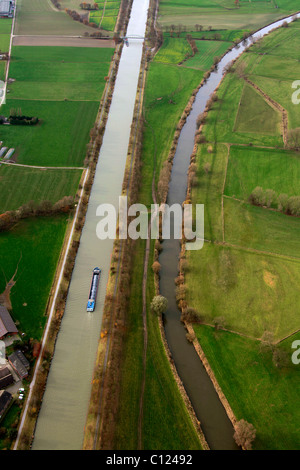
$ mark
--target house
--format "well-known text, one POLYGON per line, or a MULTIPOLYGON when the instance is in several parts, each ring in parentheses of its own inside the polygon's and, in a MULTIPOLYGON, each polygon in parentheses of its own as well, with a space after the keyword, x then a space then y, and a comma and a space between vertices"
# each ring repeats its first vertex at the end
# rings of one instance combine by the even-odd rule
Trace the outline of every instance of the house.
POLYGON ((14 379, 12 374, 8 368, 9 367, 2 367, 4 368, 0 369, 0 390, 4 389, 5 388, 14 383, 14 379))
POLYGON ((4 391, 0 391, 0 423, 3 418, 5 414, 9 408, 13 400, 13 399, 12 395, 8 392, 3 390, 4 391))
POLYGON ((13 17, 14 5, 12 0, 0 0, 0 17, 6 17, 11 18, 13 17))
POLYGON ((17 351, 8 356, 8 360, 11 365, 21 380, 22 380, 28 376, 29 363, 21 351, 17 351))
POLYGON ((0 306, 0 340, 4 338, 6 335, 11 334, 17 334, 18 330, 10 315, 8 311, 4 306, 0 306))

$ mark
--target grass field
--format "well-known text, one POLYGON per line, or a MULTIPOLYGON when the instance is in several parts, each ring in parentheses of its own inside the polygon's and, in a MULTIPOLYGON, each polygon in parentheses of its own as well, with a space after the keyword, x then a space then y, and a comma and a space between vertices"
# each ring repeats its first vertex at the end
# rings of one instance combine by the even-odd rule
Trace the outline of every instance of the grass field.
POLYGON ((155 54, 154 62, 163 63, 178 64, 188 57, 192 52, 191 48, 188 42, 185 38, 173 38, 166 36, 164 40, 163 44, 156 55, 155 54))
POLYGON ((7 18, 7 19, 2 18, 1 20, 0 18, 0 52, 7 52, 9 51, 10 37, 11 33, 12 19, 7 18))
POLYGON ((21 109, 24 114, 38 117, 41 121, 37 126, 31 127, 2 126, 1 133, 1 138, 6 146, 15 148, 18 163, 42 166, 82 166, 86 151, 86 145, 89 139, 89 132, 94 123, 105 84, 104 78, 108 72, 110 62, 114 49, 105 48, 39 47, 14 46, 12 50, 12 59, 10 69, 10 77, 17 80, 9 86, 10 91, 6 104, 2 108, 3 115, 9 115, 12 109, 21 109))
POLYGON ((254 133, 259 133, 275 135, 280 133, 281 116, 277 111, 273 109, 254 88, 245 84, 240 102, 235 124, 234 131, 245 133, 249 132, 254 133))
POLYGON ((1 136, 6 146, 15 148, 16 152, 17 162, 30 165, 47 166, 82 166, 86 151, 86 144, 88 141, 90 128, 92 128, 95 120, 98 108, 98 102, 55 101, 13 100, 7 99, 6 105, 2 106, 2 112, 6 115, 10 114, 11 109, 21 109, 24 114, 36 116, 42 121, 36 126, 29 127, 17 126, 2 126, 1 132, 1 136))
POLYGON ((245 153, 245 148, 239 147, 232 147, 230 151, 225 191, 225 195, 230 196, 247 201, 253 189, 260 185, 267 189, 272 189, 278 194, 285 193, 291 196, 300 194, 300 156, 294 152, 272 149, 249 148, 245 153))
POLYGON ((0 196, 0 213, 10 210, 14 210, 18 208, 22 205, 32 200, 39 202, 46 200, 50 201, 54 203, 68 195, 75 196, 81 175, 81 170, 50 170, 52 169, 43 170, 4 165, 0 165, 0 182, 2 190, 0 196))
POLYGON ((299 327, 298 309, 299 295, 297 287, 300 279, 300 262, 281 258, 275 256, 247 251, 246 244, 240 249, 208 244, 197 254, 188 254, 189 274, 187 274, 188 297, 188 304, 198 310, 205 322, 212 324, 215 318, 224 317, 226 328, 258 339, 262 337, 265 331, 271 331, 277 340, 296 331, 299 327))
MULTIPOLYGON (((200 342, 204 349, 210 364, 213 368, 216 376, 238 419, 245 419, 253 424, 257 431, 257 435, 255 443, 255 449, 273 450, 277 449, 294 450, 299 449, 299 434, 298 423, 300 418, 299 399, 299 377, 300 369, 290 361, 287 367, 281 369, 276 367, 272 360, 272 352, 263 350, 259 342, 224 331, 215 332, 211 327, 197 326, 195 331, 200 342)), ((281 344, 279 349, 285 351, 289 359, 292 353, 291 342, 300 338, 299 333, 281 344)))
MULTIPOLYGON (((152 450, 157 449, 175 450, 184 449, 201 449, 199 441, 190 420, 176 385, 161 342, 157 319, 154 315, 150 314, 148 318, 148 344, 144 406, 143 433, 143 448, 152 450)), ((135 262, 130 288, 130 305, 128 311, 128 320, 127 327, 130 333, 127 337, 123 355, 121 390, 117 431, 115 439, 115 448, 123 450, 136 449, 138 444, 136 431, 138 427, 139 409, 139 402, 141 390, 141 376, 143 372, 142 354, 143 342, 142 330, 143 330, 142 316, 136 314, 142 310, 142 293, 140 281, 143 274, 143 267, 142 263, 135 262)), ((143 259, 145 247, 145 240, 137 240, 135 247, 135 260, 143 259)), ((152 281, 148 286, 147 296, 149 305, 154 295, 154 286, 152 281)), ((148 276, 150 280, 152 276, 151 263, 150 263, 148 276)))
MULTIPOLYGON (((203 129, 207 142, 199 146, 197 154, 197 181, 192 190, 192 202, 205 203, 205 237, 207 241, 202 250, 189 252, 186 279, 188 305, 198 311, 204 323, 212 325, 217 318, 223 318, 225 328, 233 332, 218 332, 208 326, 195 326, 195 332, 225 394, 238 419, 242 418, 254 424, 257 431, 256 449, 299 449, 298 415, 294 411, 297 406, 298 371, 289 358, 288 365, 281 368, 275 366, 270 352, 262 354, 260 340, 267 331, 277 341, 289 336, 280 346, 291 357, 291 344, 299 327, 299 303, 300 247, 299 243, 300 219, 267 208, 253 206, 248 203, 249 195, 256 186, 295 196, 300 195, 299 178, 299 153, 285 150, 280 127, 280 114, 271 107, 263 95, 245 82, 238 73, 229 73, 223 81, 217 93, 219 98, 210 111, 203 129), (204 163, 210 163, 210 171, 204 172, 204 163)), ((239 59, 236 68, 244 63, 244 73, 267 94, 287 109, 289 128, 300 127, 299 112, 291 99, 291 79, 297 74, 298 58, 296 51, 291 48, 285 57, 287 43, 300 38, 299 21, 271 34, 239 59)))
POLYGON ((146 114, 145 112, 146 123, 143 140, 143 170, 144 174, 143 179, 144 183, 141 190, 141 197, 145 204, 151 204, 152 200, 151 189, 151 177, 155 164, 157 169, 156 174, 158 180, 160 169, 169 151, 177 124, 193 90, 198 86, 203 76, 202 72, 184 68, 180 66, 152 62, 147 76, 145 102, 146 114))
POLYGON ((205 27, 210 26, 215 29, 257 29, 262 26, 273 22, 275 19, 286 16, 299 10, 299 6, 297 0, 281 0, 276 2, 278 8, 275 8, 274 2, 267 0, 247 1, 249 0, 240 0, 240 6, 238 9, 232 0, 221 0, 217 2, 206 0, 188 0, 183 3, 181 0, 161 0, 159 12, 159 21, 163 26, 175 24, 180 24, 184 25, 188 28, 199 24, 205 27))
POLYGON ((98 10, 94 12, 90 12, 89 18, 90 22, 94 23, 102 29, 109 31, 114 31, 118 15, 119 9, 122 0, 109 1, 105 2, 104 0, 100 0, 96 2, 98 5, 98 10))
POLYGON ((216 41, 212 40, 206 41, 197 40, 196 44, 198 51, 195 55, 187 60, 184 64, 185 67, 189 67, 204 71, 210 68, 213 64, 214 59, 217 57, 221 57, 232 44, 231 42, 223 41, 216 41))
POLYGON ((98 5, 98 10, 90 13, 89 18, 90 22, 94 23, 102 29, 109 31, 114 31, 118 15, 119 9, 122 0, 107 1, 106 3, 104 0, 99 0, 96 2, 98 5))
POLYGON ((71 19, 66 13, 65 11, 58 11, 51 2, 50 0, 18 0, 17 7, 17 12, 14 35, 60 35, 64 36, 79 35, 84 35, 85 32, 91 32, 91 28, 71 19))
POLYGON ((113 53, 112 49, 99 48, 47 47, 33 47, 15 46, 12 50, 12 60, 10 68, 10 76, 16 80, 10 87, 9 98, 24 99, 33 98, 43 100, 53 100, 100 101, 105 83, 104 77, 106 76, 113 53))
MULTIPOLYGON (((203 72, 176 65, 184 56, 189 47, 185 39, 168 38, 150 65, 147 77, 144 102, 146 119, 143 140, 142 163, 142 183, 139 195, 139 202, 146 204, 152 204, 152 176, 156 167, 156 179, 158 179, 160 168, 168 155, 177 124, 193 90, 198 86, 203 76, 203 72)), ((180 396, 162 347, 157 319, 148 311, 148 342, 143 424, 143 449, 200 449, 201 447, 186 411, 184 404, 180 396)), ((137 435, 139 411, 139 402, 143 369, 141 352, 143 343, 142 304, 142 284, 145 241, 139 240, 135 243, 134 266, 130 289, 130 302, 128 310, 127 323, 130 334, 126 335, 126 342, 123 353, 123 359, 120 404, 115 443, 117 449, 137 449, 137 435)), ((154 295, 153 274, 150 260, 149 265, 147 295, 149 305, 154 295)))
POLYGON ((270 133, 270 120, 278 122, 277 113, 258 95, 254 91, 256 102, 259 107, 253 107, 251 101, 249 111, 247 105, 241 107, 240 103, 243 98, 243 94, 245 86, 244 80, 240 79, 234 74, 229 74, 224 78, 222 87, 218 91, 219 102, 214 103, 207 120, 206 133, 207 140, 211 142, 225 142, 237 144, 250 144, 262 146, 283 147, 283 141, 280 130, 277 125, 270 133), (265 120, 261 119, 261 113, 264 113, 265 120), (249 125, 246 124, 249 117, 249 125), (259 127, 259 123, 263 124, 259 127), (258 128, 260 132, 256 132, 258 128))
POLYGON ((12 315, 17 324, 19 331, 26 333, 26 338, 41 339, 46 319, 44 315, 47 302, 66 229, 66 216, 53 217, 46 218, 28 219, 18 223, 16 227, 9 231, 0 234, 0 293, 5 289, 6 284, 11 278, 18 267, 17 274, 15 278, 16 283, 11 292, 11 299, 13 310, 12 315))

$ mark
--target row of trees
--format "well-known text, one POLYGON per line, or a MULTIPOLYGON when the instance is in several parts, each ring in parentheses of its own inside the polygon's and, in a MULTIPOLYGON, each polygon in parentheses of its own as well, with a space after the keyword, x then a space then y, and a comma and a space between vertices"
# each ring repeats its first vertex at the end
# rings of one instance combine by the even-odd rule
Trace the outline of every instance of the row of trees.
POLYGON ((88 10, 90 11, 97 10, 99 9, 99 5, 96 3, 91 4, 89 3, 84 2, 80 4, 80 8, 84 10, 88 10))
POLYGON ((93 27, 94 28, 98 28, 98 27, 95 23, 91 22, 88 21, 88 13, 84 14, 85 15, 80 15, 77 11, 66 8, 65 11, 74 21, 78 21, 82 23, 87 26, 93 27))
POLYGON ((21 219, 30 217, 54 215, 60 213, 66 213, 70 211, 74 206, 74 198, 71 196, 66 196, 54 204, 52 202, 45 200, 39 203, 34 201, 30 201, 17 209, 18 210, 7 211, 0 215, 0 232, 9 230, 11 227, 21 219))
MULTIPOLYGON (((170 32, 171 37, 175 36, 180 37, 180 34, 183 33, 187 32, 187 26, 186 26, 182 24, 174 25, 176 24, 173 24, 169 25, 165 25, 164 28, 165 32, 170 32)), ((199 32, 203 31, 203 26, 198 24, 195 25, 195 29, 197 32, 201 31, 199 32)), ((208 26, 207 29, 208 31, 212 31, 212 26, 208 26)))
POLYGON ((249 197, 249 202, 254 205, 260 206, 264 206, 270 208, 274 208, 288 215, 300 216, 300 196, 293 196, 289 197, 286 193, 282 193, 278 195, 274 190, 270 189, 265 190, 261 187, 257 186, 252 192, 249 197))
POLYGON ((38 124, 39 120, 38 117, 36 117, 21 115, 23 116, 9 116, 8 121, 11 125, 34 125, 38 124))

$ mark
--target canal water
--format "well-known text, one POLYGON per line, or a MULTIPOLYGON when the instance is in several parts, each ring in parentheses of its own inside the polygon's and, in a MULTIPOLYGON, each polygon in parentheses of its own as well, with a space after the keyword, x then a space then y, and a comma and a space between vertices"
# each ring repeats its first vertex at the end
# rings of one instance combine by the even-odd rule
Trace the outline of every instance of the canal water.
MULTIPOLYGON (((178 274, 178 265, 180 250, 179 240, 163 240, 163 250, 158 258, 161 265, 160 276, 160 293, 168 299, 168 308, 165 314, 165 332, 167 341, 179 375, 190 399, 196 414, 200 422, 207 441, 211 449, 226 450, 238 449, 233 438, 233 427, 206 371, 193 346, 186 339, 186 331, 180 320, 181 313, 176 305, 174 280, 178 274)), ((193 149, 197 118, 205 109, 207 101, 219 84, 224 73, 224 69, 230 62, 238 57, 251 43, 246 41, 225 55, 220 62, 217 70, 213 72, 207 82, 198 92, 191 112, 181 132, 174 160, 167 202, 170 206, 175 203, 183 203, 186 198, 187 190, 187 175, 190 159, 193 149)), ((262 29, 252 36, 257 39, 267 34, 273 29, 280 26, 285 21, 291 22, 293 16, 285 20, 278 21, 262 29)))
MULTIPOLYGON (((101 203, 111 203, 117 208, 122 186, 141 59, 143 40, 129 39, 129 46, 123 49, 108 119, 101 149, 88 209, 68 295, 65 314, 63 318, 48 379, 45 393, 37 424, 33 446, 34 450, 58 449, 63 450, 82 448, 85 421, 89 403, 93 370, 101 326, 103 307, 113 245, 113 240, 100 241, 96 235, 97 216, 96 209, 101 203), (87 298, 94 266, 99 266, 102 270, 96 308, 93 313, 86 313, 87 298)), ((185 330, 180 321, 180 314, 176 305, 174 291, 174 280, 177 275, 177 269, 180 247, 178 241, 164 241, 164 250, 160 256, 161 270, 161 293, 168 298, 169 306, 167 313, 165 329, 168 343, 178 371, 199 419, 208 442, 212 449, 235 449, 232 426, 204 368, 193 347, 185 338, 185 330)), ((218 68, 198 93, 191 113, 181 133, 174 161, 168 199, 168 204, 185 201, 189 157, 192 152, 197 116, 204 110, 206 102, 221 80, 224 67, 244 50, 245 44, 223 57, 218 68)), ((149 0, 134 0, 127 32, 128 36, 144 36, 149 0)), ((255 34, 258 36, 266 34, 281 23, 277 22, 255 34)))
MULTIPOLYGON (((106 128, 100 153, 85 222, 67 299, 66 308, 57 340, 54 356, 50 370, 45 393, 37 424, 33 445, 34 450, 60 449, 58 450, 81 449, 83 441, 84 429, 90 396, 93 371, 101 327, 103 308, 113 246, 113 240, 99 240, 96 235, 96 226, 100 219, 96 217, 96 208, 103 203, 111 203, 118 209, 118 198, 121 193, 139 75, 143 44, 143 39, 129 39, 129 47, 124 46, 120 62, 106 128), (103 269, 98 292, 96 308, 93 313, 87 313, 86 308, 92 275, 92 269, 97 266, 103 269)), ((134 0, 130 19, 127 30, 127 35, 144 37, 149 0, 134 0)))

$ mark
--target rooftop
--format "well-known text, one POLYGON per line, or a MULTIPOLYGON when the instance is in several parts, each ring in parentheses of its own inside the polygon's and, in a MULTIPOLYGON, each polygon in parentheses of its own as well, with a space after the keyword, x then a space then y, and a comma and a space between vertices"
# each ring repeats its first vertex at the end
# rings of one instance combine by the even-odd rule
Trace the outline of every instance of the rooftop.
POLYGON ((5 306, 0 306, 0 338, 4 337, 6 334, 11 333, 18 333, 18 332, 17 328, 10 315, 8 311, 5 306))
POLYGON ((11 13, 12 5, 12 0, 0 0, 0 15, 9 15, 11 13))

